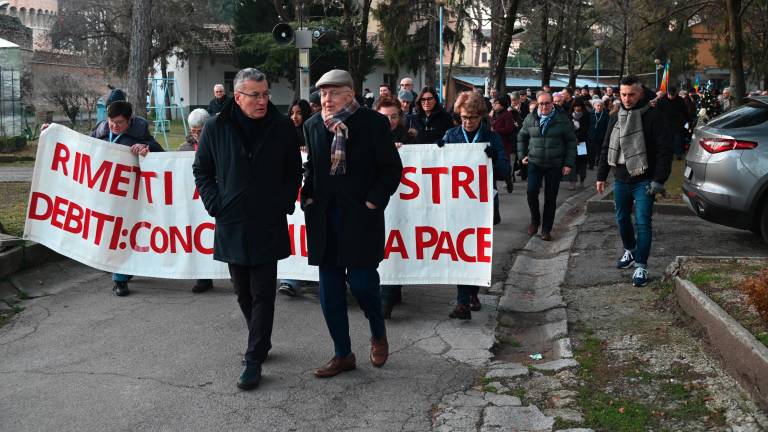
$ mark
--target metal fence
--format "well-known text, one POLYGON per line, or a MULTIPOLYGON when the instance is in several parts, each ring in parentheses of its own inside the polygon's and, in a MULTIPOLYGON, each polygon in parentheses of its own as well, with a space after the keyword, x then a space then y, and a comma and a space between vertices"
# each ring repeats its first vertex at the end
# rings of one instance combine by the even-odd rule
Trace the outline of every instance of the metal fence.
POLYGON ((22 134, 22 109, 21 86, 21 71, 0 67, 0 138, 18 136, 22 134))

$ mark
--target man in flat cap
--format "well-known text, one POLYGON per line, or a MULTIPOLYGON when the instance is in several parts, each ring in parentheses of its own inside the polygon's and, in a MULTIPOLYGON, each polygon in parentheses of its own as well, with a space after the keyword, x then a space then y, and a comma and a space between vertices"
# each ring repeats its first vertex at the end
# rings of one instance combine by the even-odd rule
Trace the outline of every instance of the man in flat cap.
POLYGON ((322 115, 312 117, 303 124, 309 154, 305 168, 305 182, 301 192, 301 201, 306 220, 309 264, 319 266, 321 307, 334 345, 335 355, 328 363, 314 371, 315 376, 324 379, 356 368, 356 360, 351 348, 346 297, 346 282, 368 320, 372 334, 370 360, 375 367, 382 367, 389 355, 385 324, 381 310, 378 264, 383 260, 385 239, 384 210, 391 196, 397 190, 402 172, 402 164, 395 146, 388 120, 385 116, 359 105, 355 99, 353 79, 347 71, 333 70, 323 75, 315 85, 320 89, 322 115))

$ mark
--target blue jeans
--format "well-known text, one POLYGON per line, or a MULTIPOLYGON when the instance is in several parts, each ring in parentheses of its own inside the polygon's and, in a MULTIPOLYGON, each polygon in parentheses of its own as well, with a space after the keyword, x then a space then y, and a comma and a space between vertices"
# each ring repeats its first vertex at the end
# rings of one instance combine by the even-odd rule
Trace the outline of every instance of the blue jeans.
POLYGON ((622 242, 625 249, 632 251, 635 259, 636 266, 646 268, 652 241, 652 217, 654 198, 646 193, 650 180, 628 183, 616 179, 614 186, 614 194, 616 210, 616 218, 622 242), (632 213, 634 207, 635 227, 632 223, 632 213))
POLYGON ((351 354, 351 342, 349 334, 349 325, 346 292, 346 282, 368 320, 371 333, 376 340, 386 335, 385 323, 381 310, 381 303, 379 277, 376 267, 348 268, 325 265, 321 265, 319 269, 320 289, 319 294, 322 311, 330 334, 334 344, 335 353, 336 357, 345 357, 351 354))
POLYGON ((531 223, 534 225, 542 225, 542 233, 546 233, 551 232, 554 220, 557 203, 557 197, 562 176, 562 167, 541 167, 529 162, 528 167, 528 177, 527 198, 531 216, 531 223), (539 192, 543 183, 545 183, 543 221, 539 205, 539 192))
POLYGON ((115 273, 114 273, 113 272, 112 277, 113 282, 128 282, 132 277, 133 276, 115 273))

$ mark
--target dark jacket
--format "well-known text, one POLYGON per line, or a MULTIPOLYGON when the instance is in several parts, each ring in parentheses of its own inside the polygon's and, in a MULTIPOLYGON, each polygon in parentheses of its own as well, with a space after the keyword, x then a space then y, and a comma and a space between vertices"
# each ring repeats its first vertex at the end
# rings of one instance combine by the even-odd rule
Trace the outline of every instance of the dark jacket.
POLYGON ((519 161, 529 156, 529 162, 541 167, 574 167, 577 151, 576 147, 577 143, 572 122, 570 118, 558 110, 549 124, 543 136, 541 132, 538 109, 527 116, 518 135, 517 149, 519 161))
POLYGON ((383 260, 385 240, 384 210, 391 196, 398 188, 402 172, 402 163, 394 142, 388 119, 375 111, 361 107, 344 122, 348 129, 348 140, 346 144, 346 174, 330 176, 330 148, 333 135, 325 128, 322 115, 313 116, 303 124, 308 151, 304 185, 301 191, 301 200, 305 215, 309 265, 334 265, 348 267, 374 267, 383 260), (327 255, 329 219, 333 216, 329 210, 332 206, 339 211, 341 227, 335 256, 327 255), (377 206, 373 211, 365 205, 367 201, 377 206), (314 201, 307 206, 309 198, 314 201))
MULTIPOLYGON (((147 121, 141 117, 136 116, 132 116, 127 130, 116 139, 114 143, 131 147, 135 144, 147 144, 151 152, 161 152, 165 150, 162 147, 149 132, 149 126, 147 121)), ((109 130, 108 120, 104 120, 95 127, 90 136, 102 140, 109 141, 110 129, 109 130)))
MULTIPOLYGON (((652 180, 662 184, 666 182, 670 174, 672 161, 672 152, 671 148, 672 134, 663 113, 652 107, 642 115, 643 131, 649 168, 644 174, 632 178, 629 174, 625 165, 617 165, 614 169, 614 178, 626 182, 632 182, 652 180)), ((597 181, 606 181, 610 168, 607 159, 611 133, 618 119, 618 115, 614 114, 610 118, 602 145, 598 166, 597 181)), ((645 105, 646 101, 641 101, 634 109, 640 108, 645 105)))
POLYGON ((670 99, 665 95, 660 98, 657 104, 657 109, 664 114, 667 120, 673 134, 681 134, 686 132, 685 124, 691 122, 686 105, 682 98, 678 96, 673 99, 670 99))
POLYGON ((401 123, 392 131, 394 142, 398 143, 407 144, 414 144, 418 143, 415 137, 410 136, 407 132, 407 130, 401 123))
MULTIPOLYGON (((591 121, 590 113, 585 111, 584 110, 581 119, 575 121, 579 121, 579 127, 575 129, 575 123, 574 126, 574 132, 576 136, 577 142, 586 142, 588 137, 591 121)), ((573 117, 572 122, 576 119, 573 117)))
POLYGON ((178 149, 178 151, 195 151, 198 144, 198 141, 194 139, 194 138, 191 134, 186 137, 186 138, 185 142, 180 145, 178 149))
POLYGON ((505 151, 508 156, 516 153, 517 134, 522 124, 522 120, 519 113, 516 111, 505 110, 498 113, 496 113, 492 119, 492 125, 493 131, 497 133, 501 138, 505 151))
POLYGON ((606 132, 609 119, 608 111, 604 108, 602 112, 598 113, 595 111, 590 114, 590 122, 589 131, 587 137, 588 142, 598 144, 596 145, 601 146, 606 132))
MULTIPOLYGON (((495 180, 504 180, 511 172, 510 162, 504 149, 501 138, 498 134, 492 131, 485 125, 481 125, 477 133, 480 134, 475 142, 481 143, 485 142, 490 143, 490 146, 496 156, 493 160, 493 175, 495 180)), ((462 130, 462 126, 457 126, 448 130, 443 138, 444 144, 457 143, 467 143, 462 130)))
POLYGON ((210 118, 206 123, 201 134, 193 168, 195 182, 206 210, 217 220, 214 238, 214 259, 233 264, 248 266, 271 263, 289 256, 291 250, 286 215, 293 212, 301 180, 302 169, 298 138, 292 122, 269 102, 267 115, 253 129, 261 133, 258 139, 246 139, 247 133, 240 119, 241 114, 238 106, 231 99, 217 117, 210 118))
POLYGON ((223 110, 225 106, 232 98, 226 95, 220 101, 215 97, 211 100, 207 109, 208 113, 213 116, 219 113, 223 110))
POLYGON ((431 116, 427 117, 423 111, 415 109, 413 113, 406 116, 405 122, 405 126, 408 130, 412 128, 417 130, 416 142, 420 144, 432 143, 436 143, 439 139, 443 137, 447 130, 453 127, 453 123, 450 114, 445 111, 442 106, 437 104, 431 116))

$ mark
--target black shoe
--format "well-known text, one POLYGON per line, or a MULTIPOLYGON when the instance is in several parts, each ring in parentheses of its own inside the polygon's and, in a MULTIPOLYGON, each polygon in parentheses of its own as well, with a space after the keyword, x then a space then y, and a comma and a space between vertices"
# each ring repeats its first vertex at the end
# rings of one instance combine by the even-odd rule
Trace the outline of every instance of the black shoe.
POLYGON ((212 280, 208 279, 198 279, 195 284, 192 288, 192 292, 195 293, 201 293, 209 290, 213 288, 213 285, 212 280))
POLYGON ((394 306, 393 304, 385 303, 386 304, 382 304, 382 314, 384 319, 391 319, 392 313, 394 306))
POLYGON ((129 291, 127 282, 119 282, 115 281, 113 287, 113 293, 117 296, 125 296, 129 295, 129 291))
POLYGON ((395 305, 402 303, 402 287, 398 288, 400 289, 394 290, 392 297, 392 304, 395 305))
POLYGON ((256 361, 246 361, 245 367, 238 380, 237 387, 243 390, 252 390, 257 388, 260 382, 262 372, 261 363, 256 361))
POLYGON ((283 295, 291 297, 295 297, 299 295, 297 291, 290 284, 286 283, 281 283, 278 289, 278 293, 282 294, 283 295))
POLYGON ((464 305, 458 304, 449 315, 449 318, 465 320, 471 320, 471 313, 469 305, 464 305))

